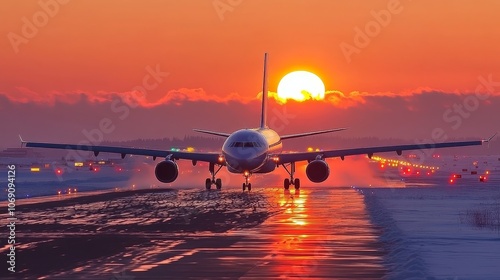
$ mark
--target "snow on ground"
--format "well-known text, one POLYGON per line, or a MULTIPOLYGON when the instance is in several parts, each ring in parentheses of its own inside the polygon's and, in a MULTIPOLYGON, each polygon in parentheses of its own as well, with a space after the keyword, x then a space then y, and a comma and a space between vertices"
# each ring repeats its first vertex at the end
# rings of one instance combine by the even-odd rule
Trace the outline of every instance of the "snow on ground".
POLYGON ((380 226, 382 231, 381 240, 384 244, 387 251, 386 264, 391 271, 388 278, 393 279, 500 279, 500 232, 498 227, 477 227, 467 222, 468 218, 467 212, 478 210, 491 210, 499 217, 494 217, 496 224, 500 218, 500 184, 495 182, 487 184, 477 183, 470 185, 453 185, 424 188, 370 188, 356 189, 364 195, 367 208, 375 225, 380 226))

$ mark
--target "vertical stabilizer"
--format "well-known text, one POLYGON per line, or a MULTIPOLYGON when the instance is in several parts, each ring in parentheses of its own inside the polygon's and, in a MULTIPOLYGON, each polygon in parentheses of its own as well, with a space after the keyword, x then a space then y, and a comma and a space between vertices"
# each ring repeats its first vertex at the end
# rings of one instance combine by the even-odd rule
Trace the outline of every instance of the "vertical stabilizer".
POLYGON ((265 53, 264 60, 264 70, 263 81, 262 100, 261 117, 260 128, 267 128, 267 122, 266 124, 267 116, 267 107, 268 97, 267 76, 267 63, 268 55, 269 54, 265 53))

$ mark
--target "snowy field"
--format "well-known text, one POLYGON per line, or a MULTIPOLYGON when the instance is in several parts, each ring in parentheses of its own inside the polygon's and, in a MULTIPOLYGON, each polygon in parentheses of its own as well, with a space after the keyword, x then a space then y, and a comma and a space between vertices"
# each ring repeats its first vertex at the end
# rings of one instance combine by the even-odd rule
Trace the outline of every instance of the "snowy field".
POLYGON ((373 222, 382 229, 381 239, 387 251, 386 260, 386 265, 391 272, 389 278, 394 279, 500 279, 500 232, 499 228, 500 212, 500 184, 494 180, 487 183, 477 183, 465 185, 451 185, 423 188, 354 188, 365 196, 365 201, 373 222))

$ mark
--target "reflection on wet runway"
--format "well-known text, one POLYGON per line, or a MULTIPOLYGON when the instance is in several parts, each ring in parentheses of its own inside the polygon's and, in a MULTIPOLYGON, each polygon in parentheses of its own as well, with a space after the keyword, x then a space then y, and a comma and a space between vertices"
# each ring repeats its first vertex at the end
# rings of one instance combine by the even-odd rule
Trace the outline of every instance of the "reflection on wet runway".
POLYGON ((18 255, 35 256, 39 253, 53 253, 52 261, 61 261, 59 268, 43 271, 39 264, 36 270, 25 268, 25 276, 35 275, 53 278, 70 278, 79 277, 109 279, 184 279, 188 278, 207 279, 222 278, 229 279, 326 278, 379 279, 385 275, 380 245, 377 241, 378 232, 369 221, 364 205, 362 196, 350 188, 336 188, 318 187, 305 190, 285 192, 279 188, 267 188, 248 193, 229 189, 221 192, 189 191, 176 191, 135 194, 110 200, 81 203, 77 205, 60 205, 52 209, 58 218, 36 219, 47 208, 34 206, 24 214, 28 229, 32 229, 31 233, 25 232, 26 240, 31 240, 32 246, 24 252, 20 250, 18 255))
POLYGON ((259 227, 239 232, 239 234, 247 234, 252 237, 239 242, 233 247, 243 251, 247 248, 257 249, 267 253, 263 260, 257 261, 254 267, 244 275, 243 279, 259 279, 275 277, 282 278, 295 277, 311 279, 318 278, 331 278, 378 279, 384 275, 384 269, 382 265, 382 256, 377 239, 377 232, 369 222, 361 196, 353 195, 351 190, 345 188, 329 189, 316 188, 298 192, 292 191, 279 196, 279 203, 286 209, 283 214, 272 217, 259 227))

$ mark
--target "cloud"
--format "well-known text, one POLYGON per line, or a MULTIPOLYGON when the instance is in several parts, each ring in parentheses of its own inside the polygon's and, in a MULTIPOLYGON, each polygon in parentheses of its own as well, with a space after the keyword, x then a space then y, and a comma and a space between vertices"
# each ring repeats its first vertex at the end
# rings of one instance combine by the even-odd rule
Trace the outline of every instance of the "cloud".
MULTIPOLYGON (((212 96, 200 89, 181 89, 171 92, 163 98, 152 102, 134 92, 112 93, 101 92, 97 94, 81 93, 64 94, 56 93, 42 95, 24 88, 22 93, 10 94, 0 94, 0 118, 10 121, 4 123, 6 133, 0 135, 0 144, 11 146, 18 145, 18 134, 22 134, 25 138, 49 141, 77 143, 86 137, 84 131, 91 132, 98 128, 103 119, 110 119, 114 128, 113 132, 105 135, 106 140, 149 138, 176 137, 193 134, 192 128, 202 128, 226 132, 230 132, 238 129, 255 127, 259 124, 260 103, 258 98, 243 98, 237 95, 229 95, 225 97, 212 96), (122 101, 115 105, 116 100, 122 101)), ((373 94, 361 92, 346 94, 339 92, 328 92, 326 100, 300 102, 292 101, 282 104, 270 99, 268 114, 268 125, 282 134, 291 134, 307 131, 338 127, 348 127, 349 129, 338 134, 343 137, 360 137, 369 136, 386 138, 397 137, 411 138, 416 137, 431 138, 434 129, 439 128, 444 130, 449 137, 485 137, 495 131, 494 124, 500 122, 500 115, 495 112, 500 105, 500 96, 494 95, 476 104, 470 101, 471 94, 433 92, 423 91, 401 95, 389 93, 379 93, 373 94), (455 111, 459 107, 464 109, 466 113, 455 111)))
POLYGON ((17 92, 10 94, 0 93, 13 103, 28 103, 39 104, 49 106, 53 106, 57 103, 70 104, 75 104, 83 101, 91 103, 100 103, 111 102, 117 98, 121 99, 124 103, 134 108, 138 106, 148 108, 169 104, 180 105, 187 102, 214 102, 219 103, 238 102, 246 104, 256 99, 243 97, 237 93, 232 93, 222 97, 212 94, 208 94, 201 88, 194 89, 182 88, 168 91, 165 96, 156 101, 152 101, 147 98, 147 93, 139 91, 113 92, 99 91, 95 93, 86 92, 82 91, 66 92, 50 91, 52 92, 38 92, 25 87, 16 87, 17 92))
MULTIPOLYGON (((415 97, 422 96, 426 97, 440 95, 453 97, 451 96, 463 97, 476 94, 478 93, 453 91, 454 92, 448 92, 428 87, 420 87, 412 90, 406 90, 399 93, 389 92, 372 92, 354 91, 347 93, 336 90, 332 90, 326 91, 324 99, 319 100, 306 93, 303 94, 305 100, 297 102, 304 102, 311 101, 315 102, 328 103, 337 108, 344 109, 366 105, 371 98, 372 100, 386 98, 399 99, 403 100, 407 103, 406 108, 411 111, 419 111, 412 103, 415 101, 415 97)), ((284 99, 278 96, 278 94, 270 91, 269 96, 275 100, 279 104, 285 104, 291 100, 284 99)), ((499 96, 500 92, 490 93, 493 96, 499 96)), ((259 92, 259 99, 261 95, 259 92)), ((491 101, 486 100, 487 103, 491 101)), ((296 102, 298 101, 294 100, 292 101, 296 102)))

